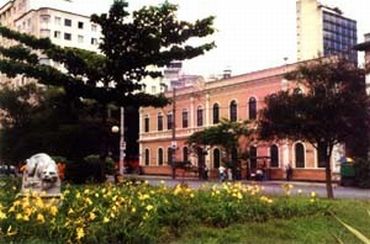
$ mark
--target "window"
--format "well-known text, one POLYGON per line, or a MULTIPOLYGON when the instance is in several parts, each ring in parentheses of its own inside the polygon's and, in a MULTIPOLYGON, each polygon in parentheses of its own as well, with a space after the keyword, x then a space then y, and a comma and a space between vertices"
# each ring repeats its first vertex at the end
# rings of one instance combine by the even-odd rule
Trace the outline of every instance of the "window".
MULTIPOLYGON (((50 20, 50 16, 48 15, 41 15, 40 18, 40 22, 43 23, 48 24, 50 20)), ((29 18, 28 26, 29 26, 31 21, 29 18)))
POLYGON ((326 167, 325 156, 325 149, 326 149, 324 144, 319 144, 317 152, 317 156, 318 166, 320 168, 324 168, 326 167))
POLYGON ((253 146, 252 145, 249 149, 250 164, 251 170, 256 170, 257 166, 257 147, 253 146))
POLYGON ((304 147, 302 143, 298 143, 296 144, 295 145, 295 163, 297 168, 304 168, 305 166, 305 156, 304 147))
POLYGON ((64 33, 64 39, 67 40, 71 40, 71 34, 69 33, 64 33))
POLYGON ((253 97, 252 96, 249 100, 248 106, 249 112, 249 119, 253 120, 256 119, 257 115, 257 103, 255 98, 253 97))
POLYGON ((203 126, 203 110, 201 106, 200 105, 197 109, 197 126, 203 126))
POLYGON ((54 31, 54 38, 60 39, 61 35, 61 32, 59 31, 54 31))
POLYGON ((221 154, 219 149, 217 148, 213 150, 213 167, 215 168, 219 168, 220 166, 221 158, 221 154))
POLYGON ((188 112, 185 108, 182 113, 182 128, 187 128, 188 126, 188 112))
POLYGON ((276 145, 272 145, 270 148, 270 163, 271 167, 279 167, 279 151, 277 146, 276 145))
POLYGON ((84 23, 79 21, 78 23, 78 27, 79 29, 83 29, 84 25, 84 23))
POLYGON ((217 103, 213 105, 213 124, 215 124, 219 123, 219 106, 217 103))
POLYGON ((163 165, 163 150, 164 149, 160 148, 158 150, 158 165, 163 165))
POLYGON ((157 119, 157 129, 158 131, 162 131, 163 129, 163 115, 160 113, 159 112, 157 119))
POLYGON ((167 116, 167 129, 170 130, 173 128, 173 117, 172 113, 168 113, 167 116))
POLYGON ((235 101, 232 101, 230 104, 229 108, 230 114, 230 121, 234 122, 237 121, 237 105, 235 101))
POLYGON ((61 17, 56 17, 58 16, 54 17, 54 21, 55 25, 61 25, 61 17))
POLYGON ((97 38, 91 38, 91 45, 97 45, 97 38))
POLYGON ((183 161, 185 162, 189 160, 188 158, 189 154, 188 149, 189 148, 185 147, 183 149, 183 161))
POLYGON ((150 121, 148 116, 147 115, 144 119, 144 132, 149 132, 149 123, 150 121))
POLYGON ((144 160, 146 166, 148 166, 150 161, 150 156, 149 149, 145 149, 145 153, 144 160))
POLYGON ((97 30, 97 25, 93 24, 92 26, 91 24, 91 31, 96 32, 97 30))
POLYGON ((167 164, 170 165, 171 165, 172 155, 173 149, 170 147, 168 147, 167 152, 167 164))
POLYGON ((84 36, 80 35, 78 35, 78 41, 79 43, 83 43, 84 41, 84 36))
POLYGON ((64 19, 64 25, 70 27, 72 26, 72 20, 68 19, 64 19))

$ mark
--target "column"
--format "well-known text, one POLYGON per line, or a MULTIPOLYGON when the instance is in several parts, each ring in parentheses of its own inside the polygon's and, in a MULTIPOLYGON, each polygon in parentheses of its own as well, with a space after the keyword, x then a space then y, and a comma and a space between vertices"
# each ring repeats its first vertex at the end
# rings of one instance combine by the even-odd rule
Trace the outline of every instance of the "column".
POLYGON ((207 128, 210 124, 210 96, 208 92, 205 96, 206 101, 205 102, 205 125, 207 128))

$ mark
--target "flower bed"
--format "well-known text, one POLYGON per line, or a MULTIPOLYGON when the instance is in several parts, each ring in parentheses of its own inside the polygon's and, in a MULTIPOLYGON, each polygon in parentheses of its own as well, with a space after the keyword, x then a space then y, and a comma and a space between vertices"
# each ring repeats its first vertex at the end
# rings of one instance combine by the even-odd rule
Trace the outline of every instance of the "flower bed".
MULTIPOLYGON (((40 196, 32 195, 17 199, 14 194, 19 190, 7 187, 6 197, 0 198, 0 218, 1 238, 8 242, 32 241, 59 242, 63 243, 70 241, 101 243, 133 242, 137 243, 158 241, 181 234, 184 228, 194 223, 218 227, 224 227, 237 222, 241 223, 248 222, 264 221, 274 218, 286 218, 316 214, 325 213, 328 208, 327 204, 320 202, 315 196, 304 198, 292 198, 288 197, 276 198, 271 198, 262 194, 260 187, 238 184, 225 184, 208 189, 193 190, 183 185, 179 185, 173 188, 169 188, 164 185, 154 187, 144 183, 128 181, 118 185, 110 185, 66 186, 63 191, 62 201, 51 200, 45 201, 40 196)), ((4 186, 0 191, 4 191, 4 186)))

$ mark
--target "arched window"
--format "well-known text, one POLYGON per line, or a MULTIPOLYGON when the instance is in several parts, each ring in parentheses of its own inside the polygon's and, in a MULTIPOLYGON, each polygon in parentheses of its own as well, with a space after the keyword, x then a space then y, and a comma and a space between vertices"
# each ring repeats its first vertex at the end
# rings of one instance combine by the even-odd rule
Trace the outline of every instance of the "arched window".
POLYGON ((253 97, 252 96, 249 100, 248 105, 249 115, 249 119, 252 120, 256 119, 257 115, 257 103, 255 98, 253 97))
POLYGON ((215 124, 219 123, 220 119, 219 121, 219 106, 217 103, 213 105, 213 124, 215 124))
POLYGON ((235 100, 233 100, 230 104, 229 108, 230 114, 230 121, 234 122, 237 121, 237 104, 235 100))
POLYGON ((271 167, 279 167, 279 151, 277 146, 276 145, 272 145, 270 148, 270 163, 271 167))
POLYGON ((318 167, 320 168, 324 168, 326 167, 325 152, 326 148, 324 144, 323 145, 322 143, 318 145, 317 153, 317 157, 318 167))
POLYGON ((188 156, 189 152, 188 154, 188 149, 189 148, 185 147, 183 149, 183 161, 185 162, 189 160, 188 156))
POLYGON ((213 167, 217 169, 218 168, 220 167, 221 158, 221 154, 219 149, 217 148, 213 150, 213 167))
POLYGON ((298 143, 296 144, 295 145, 295 164, 297 168, 304 168, 305 166, 305 156, 304 147, 302 143, 298 143))
POLYGON ((160 113, 158 113, 157 122, 157 129, 158 131, 162 131, 163 129, 163 115, 160 113))
POLYGON ((257 147, 253 146, 252 145, 249 149, 249 154, 250 162, 251 170, 255 170, 257 167, 257 147))
POLYGON ((150 154, 149 149, 145 149, 144 161, 146 166, 148 166, 150 162, 150 154))
POLYGON ((203 109, 200 105, 197 109, 197 126, 203 126, 203 109))
POLYGON ((158 165, 163 165, 163 150, 164 149, 160 148, 158 150, 158 165))
POLYGON ((171 147, 168 147, 167 152, 167 164, 170 165, 171 165, 172 155, 173 150, 172 149, 171 147))

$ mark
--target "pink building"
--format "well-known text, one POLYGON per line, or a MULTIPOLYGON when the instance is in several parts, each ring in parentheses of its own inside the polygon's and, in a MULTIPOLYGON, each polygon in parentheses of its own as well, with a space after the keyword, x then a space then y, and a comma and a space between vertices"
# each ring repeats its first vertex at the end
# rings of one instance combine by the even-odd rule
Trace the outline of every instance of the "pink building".
MULTIPOLYGON (((295 69, 298 64, 290 64, 282 66, 263 70, 219 80, 206 83, 202 86, 182 88, 176 91, 176 114, 175 118, 176 132, 176 139, 174 144, 172 140, 172 105, 159 109, 148 107, 140 108, 140 134, 139 138, 140 150, 140 163, 145 174, 162 175, 171 175, 171 168, 169 164, 171 155, 171 145, 176 144, 176 161, 190 161, 194 165, 198 165, 199 160, 204 160, 209 169, 211 177, 216 177, 218 168, 221 164, 222 150, 216 147, 208 149, 204 159, 199 157, 186 146, 186 140, 192 133, 217 124, 222 117, 233 120, 258 120, 258 111, 265 106, 264 101, 265 96, 279 91, 297 87, 296 83, 284 79, 284 74, 295 69)), ((289 163, 293 168, 293 180, 307 180, 320 181, 325 179, 324 165, 319 165, 317 152, 309 143, 302 141, 292 141, 284 140, 276 143, 261 141, 257 143, 240 145, 240 151, 248 150, 255 159, 249 162, 252 173, 261 164, 267 164, 269 179, 283 179, 285 175, 285 169, 289 163)), ((332 163, 334 175, 338 175, 339 168, 336 162, 341 154, 340 148, 335 148, 332 163)), ((241 162, 241 173, 244 178, 247 174, 247 162, 241 162)), ((167 93, 166 96, 172 96, 172 93, 167 93)))

